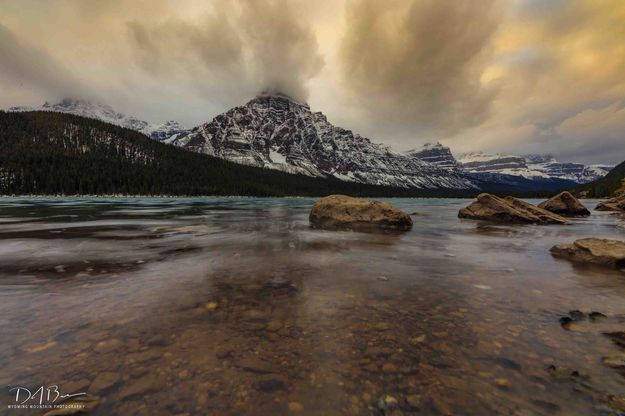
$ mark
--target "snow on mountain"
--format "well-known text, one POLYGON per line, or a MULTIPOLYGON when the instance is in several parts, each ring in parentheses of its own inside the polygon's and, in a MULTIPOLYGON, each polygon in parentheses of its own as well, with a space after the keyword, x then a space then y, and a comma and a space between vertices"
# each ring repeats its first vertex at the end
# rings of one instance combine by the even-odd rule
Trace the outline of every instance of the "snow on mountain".
POLYGON ((104 104, 83 100, 65 98, 58 103, 52 104, 47 102, 39 107, 12 107, 7 111, 49 111, 66 113, 96 119, 140 132, 147 135, 153 139, 161 141, 183 137, 187 134, 189 130, 184 128, 178 123, 174 121, 169 121, 163 124, 155 124, 140 120, 134 117, 125 115, 116 111, 110 106, 104 104))
POLYGON ((176 140, 186 136, 190 133, 190 129, 186 129, 177 122, 172 120, 160 125, 152 126, 151 130, 148 135, 153 139, 159 141, 169 143, 176 140))
POLYGON ((530 154, 524 156, 529 168, 535 170, 542 172, 550 176, 555 178, 571 180, 580 183, 585 183, 594 181, 606 175, 611 170, 612 166, 598 165, 584 165, 579 163, 565 162, 558 162, 551 154, 543 155, 530 154))
POLYGON ((550 177, 546 173, 532 169, 528 166, 524 158, 520 156, 500 154, 469 153, 461 156, 458 161, 464 169, 472 173, 495 173, 514 176, 520 176, 528 179, 539 178, 546 178, 550 177))
POLYGON ((427 143, 420 148, 410 150, 403 153, 407 156, 413 157, 436 165, 445 168, 457 169, 459 166, 456 160, 451 152, 450 148, 445 146, 438 142, 434 143, 427 143))
POLYGON ((321 112, 312 112, 307 104, 299 102, 285 95, 267 93, 259 96, 242 106, 236 107, 193 129, 186 129, 174 120, 159 124, 150 123, 118 112, 108 105, 81 100, 67 98, 55 104, 46 103, 40 107, 12 107, 8 111, 55 111, 93 118, 141 132, 156 140, 180 146, 193 151, 205 153, 239 163, 314 176, 333 176, 340 179, 364 183, 419 188, 449 188, 464 189, 475 188, 482 182, 510 181, 512 176, 540 182, 551 179, 584 183, 593 181, 605 176, 612 167, 559 162, 551 155, 534 154, 522 156, 499 154, 471 153, 462 155, 457 161, 449 148, 439 143, 429 143, 420 148, 401 153, 394 152, 387 146, 375 143, 351 131, 332 125, 321 112))
POLYGON ((541 179, 548 178, 566 180, 581 183, 591 182, 606 175, 611 167, 607 166, 588 166, 577 163, 565 163, 559 162, 551 155, 539 155, 535 154, 522 156, 497 154, 471 153, 462 156, 457 160, 465 170, 474 173, 493 173, 523 177, 529 179, 541 179))
POLYGON ((189 135, 171 142, 188 150, 204 153, 240 163, 314 176, 333 176, 340 179, 371 184, 419 188, 444 188, 467 189, 476 188, 476 184, 459 169, 444 168, 408 155, 394 152, 386 146, 375 143, 349 130, 332 125, 321 112, 312 112, 308 105, 281 94, 262 94, 242 106, 236 107, 193 129, 189 135))

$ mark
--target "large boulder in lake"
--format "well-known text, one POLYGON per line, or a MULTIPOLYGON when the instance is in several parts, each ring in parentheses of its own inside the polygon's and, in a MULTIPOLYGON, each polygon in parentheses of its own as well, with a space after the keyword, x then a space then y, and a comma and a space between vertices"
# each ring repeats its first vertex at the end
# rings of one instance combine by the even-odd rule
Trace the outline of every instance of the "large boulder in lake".
POLYGON ((604 211, 625 212, 625 195, 620 196, 616 196, 605 201, 600 202, 595 208, 595 210, 604 211))
POLYGON ((468 206, 460 210, 458 216, 464 218, 480 220, 503 223, 530 224, 566 224, 568 221, 564 218, 556 214, 528 203, 519 199, 509 196, 505 198, 501 198, 491 194, 484 193, 477 196, 477 200, 468 206))
POLYGON ((348 228, 362 230, 385 229, 407 230, 412 227, 412 221, 409 215, 398 208, 384 202, 372 201, 341 195, 331 195, 318 201, 311 210, 309 217, 310 222, 315 228, 334 229, 343 229, 348 228))
POLYGON ((573 217, 586 216, 590 215, 590 211, 576 198, 571 193, 564 191, 538 205, 538 207, 562 216, 569 216, 573 217))
POLYGON ((551 252, 553 256, 568 259, 574 262, 592 264, 615 268, 625 268, 625 242, 623 241, 595 238, 585 238, 576 241, 572 244, 567 244, 557 245, 551 248, 551 252))

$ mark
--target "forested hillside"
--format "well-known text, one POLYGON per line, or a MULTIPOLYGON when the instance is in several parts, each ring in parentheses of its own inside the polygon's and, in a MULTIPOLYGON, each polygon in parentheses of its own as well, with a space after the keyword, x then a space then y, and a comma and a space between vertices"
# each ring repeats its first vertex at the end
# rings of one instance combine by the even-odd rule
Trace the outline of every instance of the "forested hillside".
POLYGON ((574 189, 574 193, 580 195, 584 195, 590 198, 596 198, 611 197, 616 191, 625 189, 625 162, 622 162, 611 170, 606 176, 598 180, 578 187, 574 189))
POLYGON ((467 191, 441 190, 414 190, 358 184, 334 179, 315 178, 237 164, 206 155, 190 152, 152 140, 140 133, 92 119, 67 114, 48 112, 34 112, 12 113, 0 112, 0 194, 35 194, 88 195, 105 194, 146 195, 236 195, 269 196, 298 195, 316 196, 334 193, 375 196, 468 196, 467 191))

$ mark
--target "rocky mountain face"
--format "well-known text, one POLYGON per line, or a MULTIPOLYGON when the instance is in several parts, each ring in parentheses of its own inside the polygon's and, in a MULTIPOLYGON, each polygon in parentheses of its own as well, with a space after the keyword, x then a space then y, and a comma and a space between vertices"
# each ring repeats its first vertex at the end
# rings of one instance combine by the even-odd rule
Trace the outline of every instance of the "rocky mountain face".
POLYGON ((579 163, 565 162, 558 162, 551 154, 541 155, 530 154, 524 156, 526 163, 530 169, 542 172, 551 177, 570 180, 581 184, 591 182, 599 179, 606 175, 613 167, 605 165, 584 165, 579 163))
POLYGON ((524 158, 520 156, 496 154, 470 153, 461 156, 458 160, 462 167, 468 171, 474 173, 495 173, 516 176, 520 176, 528 178, 537 177, 547 177, 547 175, 540 172, 531 170, 528 166, 524 158))
POLYGON ((441 196, 462 195, 467 191, 430 190, 384 187, 302 175, 294 175, 283 172, 238 164, 204 154, 192 152, 153 140, 138 132, 94 119, 57 112, 35 112, 21 113, 0 111, 0 195, 166 195, 189 196, 224 195, 272 196, 314 196, 334 194, 383 197, 396 196, 441 196))
POLYGON ((110 106, 104 104, 91 102, 84 100, 65 98, 58 103, 52 104, 45 102, 41 107, 28 107, 22 106, 9 108, 9 111, 15 112, 26 111, 48 111, 66 113, 99 120, 140 132, 150 137, 155 140, 162 141, 168 139, 184 137, 188 133, 189 129, 184 129, 180 124, 175 121, 171 121, 161 124, 154 124, 117 112, 110 106))
POLYGON ((478 185, 459 169, 442 167, 409 155, 393 152, 390 148, 373 142, 349 130, 332 125, 321 112, 312 112, 307 104, 298 102, 284 95, 273 94, 259 96, 242 106, 236 107, 216 117, 211 121, 196 128, 187 136, 172 142, 188 150, 207 154, 244 164, 315 176, 330 176, 349 181, 371 184, 407 187, 423 189, 443 188, 462 189, 475 189, 478 185))
POLYGON ((450 148, 442 145, 442 144, 438 142, 434 144, 430 143, 425 144, 422 148, 414 149, 408 151, 404 153, 406 156, 417 158, 444 168, 448 168, 455 169, 459 167, 458 163, 451 152, 450 148))
POLYGON ((333 177, 353 182, 423 189, 447 188, 454 189, 480 189, 485 183, 496 184, 504 190, 561 189, 596 180, 606 175, 611 167, 558 162, 550 155, 528 155, 524 156, 478 153, 465 154, 456 160, 449 148, 437 142, 402 153, 395 152, 388 147, 374 142, 351 131, 332 125, 322 112, 312 112, 308 105, 281 94, 262 94, 243 105, 232 109, 193 129, 186 129, 174 120, 161 124, 154 124, 117 112, 110 106, 81 100, 65 99, 56 104, 45 103, 42 107, 12 107, 8 111, 28 111, 39 110, 66 113, 97 119, 140 132, 155 140, 179 146, 185 149, 214 156, 237 163, 318 177, 333 177))
POLYGON ((176 121, 171 120, 159 125, 153 126, 147 135, 151 138, 155 140, 164 142, 169 143, 173 141, 184 137, 190 133, 190 129, 186 129, 182 126, 176 121))
POLYGON ((425 145, 420 149, 413 149, 404 154, 445 167, 450 167, 462 170, 476 181, 480 182, 480 186, 496 192, 548 190, 559 190, 572 188, 580 184, 590 182, 605 176, 611 167, 607 166, 586 165, 575 163, 563 163, 556 161, 552 155, 526 155, 522 156, 497 154, 473 153, 465 154, 456 159, 449 148, 439 143, 425 145))
POLYGON ((471 173, 480 174, 487 173, 522 177, 526 179, 535 180, 555 179, 569 181, 579 184, 594 181, 606 175, 612 167, 594 165, 588 166, 577 163, 560 163, 551 155, 528 155, 522 156, 495 154, 470 153, 461 156, 458 161, 462 167, 471 173))

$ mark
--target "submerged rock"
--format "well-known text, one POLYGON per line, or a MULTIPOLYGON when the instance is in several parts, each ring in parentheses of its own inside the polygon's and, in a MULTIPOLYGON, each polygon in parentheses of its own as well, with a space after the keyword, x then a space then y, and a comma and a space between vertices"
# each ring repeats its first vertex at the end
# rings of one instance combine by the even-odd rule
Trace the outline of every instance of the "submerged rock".
POLYGON ((625 195, 619 195, 621 196, 616 196, 605 201, 600 202, 595 208, 595 210, 604 211, 625 212, 625 195))
POLYGON ((250 356, 242 359, 235 364, 240 368, 246 371, 261 374, 278 373, 280 369, 273 364, 266 361, 260 359, 254 356, 250 356))
POLYGON ((148 374, 140 378, 131 382, 122 388, 118 395, 120 400, 124 400, 132 397, 141 396, 149 392, 161 390, 165 385, 165 380, 158 377, 154 374, 148 374))
POLYGON ((625 268, 625 242, 621 241, 595 238, 585 238, 576 241, 572 244, 567 244, 557 245, 551 248, 552 255, 556 257, 566 258, 574 262, 594 264, 614 268, 625 268))
POLYGON ((609 338, 615 343, 621 347, 625 348, 625 332, 623 331, 615 331, 613 332, 604 332, 603 334, 609 338))
POLYGON ((586 216, 590 215, 590 211, 576 198, 571 193, 564 191, 538 205, 538 207, 563 216, 586 216))
POLYGON ((563 329, 567 330, 571 330, 571 325, 572 323, 581 321, 585 318, 585 314, 582 312, 578 310, 572 310, 571 312, 570 310, 568 316, 560 317, 559 321, 563 329))
POLYGON ((482 220, 504 223, 533 224, 566 224, 567 220, 560 216, 551 212, 510 196, 502 198, 487 193, 483 193, 478 196, 476 201, 459 211, 458 217, 463 218, 482 220))
POLYGON ((621 355, 610 356, 606 356, 602 357, 602 363, 606 366, 617 369, 625 369, 625 354, 619 354, 621 355))
POLYGON ((412 226, 412 221, 409 215, 398 208, 384 202, 372 201, 341 195, 333 195, 320 199, 310 211, 309 220, 314 227, 326 229, 338 229, 347 228, 363 230, 381 228, 403 230, 409 230, 412 226))
POLYGON ((398 406, 398 401, 395 397, 388 395, 382 395, 378 400, 377 405, 379 409, 385 411, 397 408, 398 406))
POLYGON ((496 378, 494 381, 494 382, 497 387, 507 389, 511 387, 511 384, 509 380, 505 378, 496 378))
POLYGON ((260 376, 256 386, 257 390, 264 392, 272 392, 285 389, 287 385, 287 380, 284 376, 276 374, 268 374, 260 376))
POLYGON ((288 411, 292 413, 300 413, 304 411, 304 407, 301 403, 297 402, 289 402, 288 405, 288 411))
POLYGON ((595 321, 607 318, 607 316, 600 312, 594 311, 589 314, 589 318, 593 321, 595 321))
POLYGON ((91 384, 89 388, 90 391, 98 393, 102 392, 110 388, 116 384, 120 381, 120 374, 113 372, 103 372, 98 375, 91 384))
POLYGON ((43 414, 43 416, 55 416, 82 415, 86 414, 100 404, 100 397, 89 394, 77 396, 65 400, 58 404, 58 407, 43 414))

